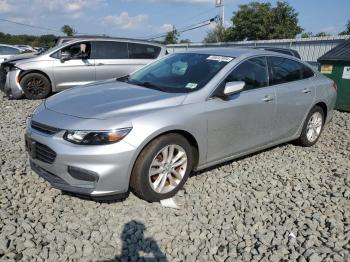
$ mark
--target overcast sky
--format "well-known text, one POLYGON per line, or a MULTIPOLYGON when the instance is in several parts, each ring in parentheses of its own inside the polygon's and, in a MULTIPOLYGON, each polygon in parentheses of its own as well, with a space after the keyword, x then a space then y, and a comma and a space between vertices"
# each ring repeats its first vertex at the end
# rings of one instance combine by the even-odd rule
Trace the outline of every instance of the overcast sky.
MULTIPOLYGON (((67 24, 72 26, 81 34, 104 34, 112 36, 129 37, 142 37, 164 33, 174 25, 178 28, 183 28, 216 16, 220 12, 215 6, 215 0, 0 0, 0 18, 52 29, 59 31, 62 25, 67 24)), ((307 31, 317 32, 324 31, 332 34, 336 34, 344 29, 344 25, 350 18, 350 0, 289 0, 290 5, 294 7, 299 14, 300 25, 307 31)), ((51 33, 60 34, 53 31, 35 29, 0 21, 0 31, 13 34, 46 34, 51 33)), ((240 4, 251 2, 246 0, 225 0, 225 19, 228 25, 232 14, 240 4)), ((202 41, 210 27, 208 26, 197 30, 182 34, 181 39, 188 38, 192 41, 202 41)), ((274 3, 277 1, 269 1, 274 3)))

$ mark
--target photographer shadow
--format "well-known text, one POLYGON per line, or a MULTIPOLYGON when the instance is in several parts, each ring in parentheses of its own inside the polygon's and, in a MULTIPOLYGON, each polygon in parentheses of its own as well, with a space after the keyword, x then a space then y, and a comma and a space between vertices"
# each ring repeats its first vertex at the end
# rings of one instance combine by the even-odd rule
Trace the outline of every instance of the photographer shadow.
POLYGON ((104 262, 121 261, 125 262, 130 261, 145 261, 147 262, 160 261, 164 262, 167 261, 166 257, 160 249, 156 241, 152 238, 145 238, 144 235, 145 228, 144 224, 134 220, 132 220, 124 225, 121 237, 122 243, 122 254, 113 258, 109 260, 101 260, 104 262))

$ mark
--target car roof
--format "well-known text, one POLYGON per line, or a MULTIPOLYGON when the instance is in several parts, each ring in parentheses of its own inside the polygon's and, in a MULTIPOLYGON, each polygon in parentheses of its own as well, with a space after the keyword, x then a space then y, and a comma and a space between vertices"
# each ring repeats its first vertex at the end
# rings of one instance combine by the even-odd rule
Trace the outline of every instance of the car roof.
POLYGON ((226 48, 202 48, 185 51, 185 52, 190 53, 195 53, 213 55, 221 56, 238 57, 244 55, 248 56, 261 55, 265 55, 272 54, 276 55, 276 53, 260 49, 244 48, 232 47, 228 47, 226 48))
POLYGON ((60 40, 70 40, 69 43, 71 43, 83 41, 119 41, 136 43, 147 44, 158 46, 160 47, 164 47, 164 45, 160 43, 144 40, 139 39, 125 38, 104 37, 99 36, 75 36, 71 37, 59 37, 57 41, 57 42, 60 40))
POLYGON ((10 47, 20 50, 22 49, 18 47, 13 45, 4 44, 0 44, 0 46, 10 47))

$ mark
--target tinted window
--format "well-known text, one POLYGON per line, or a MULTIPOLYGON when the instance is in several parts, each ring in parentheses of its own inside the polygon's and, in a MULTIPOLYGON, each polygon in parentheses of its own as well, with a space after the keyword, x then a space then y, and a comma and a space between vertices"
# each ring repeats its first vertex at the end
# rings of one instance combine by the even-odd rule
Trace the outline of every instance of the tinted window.
POLYGON ((104 41, 98 41, 94 42, 94 47, 93 58, 96 59, 127 59, 128 57, 127 43, 125 42, 104 41))
MULTIPOLYGON (((91 54, 91 44, 87 42, 83 42, 85 43, 76 43, 62 49, 61 52, 64 53, 68 53, 71 55, 72 59, 80 59, 84 58, 85 59, 89 59, 91 54)), ((57 58, 59 55, 55 53, 55 54, 51 56, 57 58)))
POLYGON ((264 87, 268 85, 268 77, 267 62, 265 57, 260 57, 256 58, 253 58, 246 61, 241 64, 235 69, 231 72, 229 76, 227 77, 226 82, 241 81, 245 81, 245 90, 247 90, 264 87))
POLYGON ((133 43, 128 43, 129 58, 134 59, 153 59, 157 58, 160 52, 161 48, 159 47, 150 45, 133 43))
POLYGON ((10 47, 4 46, 0 46, 0 54, 3 55, 8 55, 17 54, 21 52, 18 49, 10 47))
POLYGON ((303 79, 303 69, 304 65, 296 61, 290 59, 279 57, 271 57, 270 59, 271 63, 272 75, 271 83, 274 84, 280 84, 288 82, 296 81, 302 79, 303 79))
POLYGON ((309 78, 314 76, 314 72, 308 67, 304 65, 302 65, 303 71, 303 77, 304 79, 309 78))

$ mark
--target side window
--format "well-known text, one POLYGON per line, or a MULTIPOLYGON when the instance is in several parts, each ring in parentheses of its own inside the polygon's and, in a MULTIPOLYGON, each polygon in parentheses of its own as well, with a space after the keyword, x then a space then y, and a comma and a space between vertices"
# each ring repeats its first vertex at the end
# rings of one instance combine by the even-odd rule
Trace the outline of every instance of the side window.
POLYGON ((304 65, 302 65, 303 73, 303 79, 306 79, 314 76, 314 72, 308 67, 304 65))
POLYGON ((0 54, 5 55, 9 55, 18 54, 21 52, 18 49, 10 47, 5 46, 1 46, 3 47, 0 47, 0 54))
POLYGON ((226 79, 226 82, 241 81, 245 82, 245 90, 249 90, 268 86, 268 72, 267 61, 265 57, 259 57, 253 58, 245 61, 233 70, 230 74, 226 79))
POLYGON ((303 79, 303 65, 300 63, 296 61, 287 58, 277 57, 272 57, 270 58, 271 64, 272 75, 271 84, 274 84, 273 85, 285 83, 299 80, 303 79))
POLYGON ((128 43, 129 58, 134 59, 153 59, 157 58, 161 50, 161 48, 156 46, 148 45, 144 44, 132 43, 128 43))
POLYGON ((93 58, 96 59, 127 59, 128 57, 127 43, 125 42, 105 41, 95 41, 94 44, 93 58))
MULTIPOLYGON (((82 43, 76 43, 62 49, 61 48, 61 53, 68 53, 71 55, 72 59, 77 59, 75 60, 82 59, 89 59, 91 55, 91 44, 88 42, 84 42, 82 43)), ((60 56, 56 53, 52 56, 55 57, 55 58, 60 56)))

